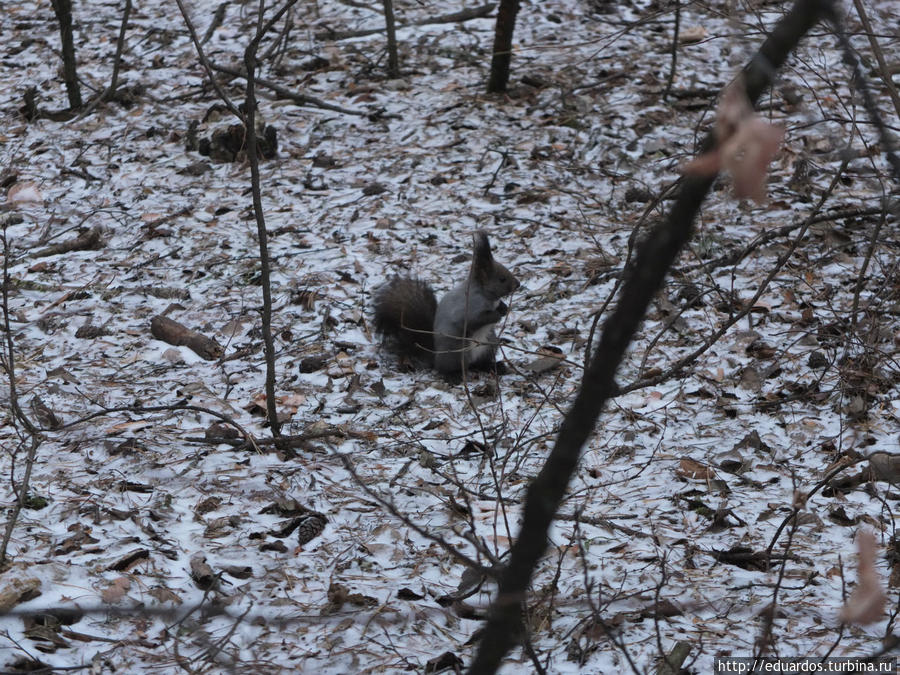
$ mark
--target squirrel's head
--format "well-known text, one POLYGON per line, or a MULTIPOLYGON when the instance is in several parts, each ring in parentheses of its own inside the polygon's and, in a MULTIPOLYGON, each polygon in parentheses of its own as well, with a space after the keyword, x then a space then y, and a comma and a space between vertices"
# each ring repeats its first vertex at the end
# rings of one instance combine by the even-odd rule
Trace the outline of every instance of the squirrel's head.
POLYGON ((510 294, 518 288, 520 284, 513 274, 504 266, 494 261, 488 237, 485 231, 479 229, 474 236, 474 244, 471 276, 475 283, 483 289, 485 294, 491 298, 498 299, 510 294))

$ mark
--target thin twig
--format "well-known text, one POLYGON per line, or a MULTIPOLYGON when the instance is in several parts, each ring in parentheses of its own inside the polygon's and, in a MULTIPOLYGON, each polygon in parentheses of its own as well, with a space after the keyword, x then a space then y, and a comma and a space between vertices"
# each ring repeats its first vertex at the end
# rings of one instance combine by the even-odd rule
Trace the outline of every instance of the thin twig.
MULTIPOLYGON (((490 14, 496 6, 496 3, 489 3, 484 5, 434 17, 430 17, 397 26, 399 28, 461 22, 484 17, 490 14)), ((316 40, 325 41, 331 41, 364 37, 381 33, 385 31, 387 27, 348 31, 342 31, 326 30, 315 33, 316 40)))
POLYGON ((9 268, 10 253, 5 222, 2 237, 3 251, 2 306, 6 353, 3 363, 8 375, 10 393, 9 397, 13 420, 17 421, 23 426, 30 438, 30 447, 25 460, 24 474, 20 483, 16 487, 14 472, 14 464, 10 467, 12 488, 17 498, 14 506, 10 511, 0 548, 0 571, 6 565, 8 547, 16 522, 24 507, 28 492, 32 470, 38 448, 43 440, 39 429, 22 410, 19 404, 16 385, 15 366, 15 351, 9 316, 9 289, 10 285, 9 268))
MULTIPOLYGON (((332 104, 312 96, 296 93, 283 86, 266 79, 257 77, 254 82, 258 85, 274 91, 279 97, 295 101, 300 105, 310 106, 340 113, 359 116, 366 116, 368 112, 353 110, 332 104)), ((211 63, 211 69, 237 77, 247 78, 245 70, 219 64, 211 63)))
POLYGON ((396 36, 396 32, 393 2, 392 0, 382 0, 387 38, 388 64, 387 71, 388 77, 395 78, 399 76, 399 61, 396 36))
MULTIPOLYGON (((790 514, 785 517, 773 535, 766 552, 767 560, 771 561, 772 551, 782 531, 792 520, 796 518, 802 508, 808 504, 811 497, 815 495, 819 490, 828 485, 833 478, 843 471, 864 461, 868 461, 868 457, 859 457, 859 458, 837 466, 827 473, 806 495, 802 503, 795 503, 790 514)), ((772 567, 770 561, 768 566, 772 567)))
MULTIPOLYGON (((692 235, 695 218, 716 177, 687 176, 667 219, 656 226, 639 247, 633 270, 624 284, 615 311, 607 320, 600 340, 572 406, 561 424, 557 441, 540 471, 528 488, 520 531, 511 549, 508 563, 499 580, 497 593, 476 654, 469 670, 470 675, 494 674, 519 635, 522 620, 520 609, 535 570, 548 545, 548 533, 580 459, 581 450, 593 431, 602 409, 614 390, 614 376, 652 300, 672 265, 692 235)), ((776 25, 742 75, 748 100, 753 104, 771 84, 775 74, 808 31, 832 6, 825 0, 798 0, 776 25)), ((701 149, 705 152, 715 144, 715 136, 709 134, 701 149)))
POLYGON ((900 119, 900 97, 893 83, 891 72, 885 60, 883 52, 873 30, 863 3, 859 0, 853 0, 863 28, 866 33, 870 46, 878 64, 879 72, 883 83, 891 99, 895 109, 896 114, 900 119))
POLYGON ((878 132, 884 154, 892 170, 894 182, 900 184, 900 160, 898 156, 893 134, 888 129, 861 68, 859 61, 844 28, 843 23, 833 3, 828 2, 828 18, 834 28, 842 49, 845 62, 850 65, 853 75, 853 81, 857 90, 862 96, 863 105, 871 121, 878 132))
POLYGON ((459 562, 465 566, 488 576, 495 577, 497 572, 493 568, 482 565, 442 539, 422 527, 399 511, 393 502, 383 497, 373 489, 359 476, 347 455, 343 453, 333 452, 339 458, 355 483, 374 500, 388 510, 392 515, 421 536, 435 543, 459 562))
POLYGON ((652 377, 644 378, 623 386, 619 389, 619 393, 626 393, 650 386, 654 386, 670 378, 680 372, 703 354, 714 344, 734 325, 749 314, 768 287, 790 258, 804 237, 811 223, 814 216, 820 212, 825 202, 832 193, 849 163, 849 159, 845 158, 832 180, 828 188, 823 194, 810 215, 800 226, 800 230, 787 250, 782 254, 761 284, 752 298, 745 303, 743 309, 730 317, 711 335, 697 348, 671 365, 662 372, 652 377))
POLYGON ((98 405, 96 401, 91 401, 102 409, 61 425, 54 430, 56 432, 77 426, 97 418, 107 416, 114 413, 128 412, 142 414, 160 412, 170 412, 189 411, 198 412, 212 416, 236 428, 244 437, 246 442, 259 451, 257 442, 249 432, 232 418, 215 410, 201 406, 180 403, 169 405, 147 406, 123 406, 106 408, 98 405))
POLYGON ((275 395, 276 368, 274 339, 272 333, 271 261, 268 250, 268 238, 262 201, 256 130, 256 111, 255 74, 257 63, 256 55, 260 42, 285 12, 293 6, 297 0, 288 0, 267 22, 263 24, 265 0, 260 0, 257 30, 255 37, 251 40, 244 53, 244 63, 246 71, 245 136, 246 151, 250 166, 253 209, 257 226, 257 235, 259 250, 261 284, 263 297, 262 326, 266 367, 265 383, 267 416, 272 435, 276 440, 281 434, 281 422, 278 418, 275 395))
POLYGON ((195 29, 182 0, 176 0, 185 22, 201 63, 206 71, 209 81, 220 98, 232 114, 243 122, 245 117, 234 104, 214 76, 212 67, 205 54, 201 43, 197 36, 195 29))
POLYGON ((665 89, 662 96, 663 100, 667 100, 671 92, 676 71, 680 28, 681 12, 681 5, 680 0, 674 0, 675 8, 675 13, 671 52, 670 67, 665 89))
POLYGON ((76 119, 76 121, 81 119, 87 116, 93 112, 101 102, 111 99, 115 96, 119 72, 121 65, 121 58, 124 47, 125 37, 128 21, 132 7, 132 0, 126 0, 119 32, 117 40, 112 73, 110 83, 106 90, 94 97, 88 106, 76 119))

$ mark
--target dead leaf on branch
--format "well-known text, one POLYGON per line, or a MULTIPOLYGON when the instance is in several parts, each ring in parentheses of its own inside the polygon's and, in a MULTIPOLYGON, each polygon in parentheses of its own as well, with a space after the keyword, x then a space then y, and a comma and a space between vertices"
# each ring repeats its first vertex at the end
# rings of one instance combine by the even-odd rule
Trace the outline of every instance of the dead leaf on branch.
POLYGON ((848 601, 841 610, 840 617, 843 622, 861 625, 871 624, 879 621, 884 614, 886 598, 877 573, 875 569, 876 539, 871 532, 863 530, 857 535, 858 555, 858 585, 853 591, 848 601))
POLYGON ((718 108, 715 131, 716 145, 712 150, 696 158, 682 167, 682 173, 703 176, 713 176, 721 170, 727 171, 733 177, 735 194, 739 198, 749 198, 758 204, 766 203, 766 182, 768 166, 778 151, 784 138, 784 126, 774 125, 757 116, 747 98, 743 82, 739 79, 726 88, 718 108))

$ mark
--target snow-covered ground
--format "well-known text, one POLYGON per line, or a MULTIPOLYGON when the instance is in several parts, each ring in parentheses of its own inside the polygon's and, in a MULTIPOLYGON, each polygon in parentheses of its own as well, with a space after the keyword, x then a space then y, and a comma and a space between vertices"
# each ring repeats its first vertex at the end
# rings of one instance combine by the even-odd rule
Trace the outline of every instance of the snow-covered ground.
MULTIPOLYGON (((30 589, 0 622, 3 667, 29 657, 58 667, 95 663, 97 672, 355 673, 418 670, 447 651, 469 664, 493 586, 451 603, 467 569, 446 547, 488 563, 472 540, 502 559, 517 531, 521 499, 579 385, 593 314, 607 302, 628 255, 630 236, 662 217, 671 201, 660 197, 711 123, 718 93, 755 51, 784 9, 783 3, 690 3, 681 9, 681 28, 701 39, 680 44, 672 95, 664 99, 674 21, 673 6, 657 2, 523 1, 508 96, 485 94, 494 17, 399 28, 402 77, 386 79, 383 35, 328 41, 320 33, 381 27, 381 3, 300 0, 283 53, 260 77, 362 115, 301 106, 260 87, 260 114, 278 131, 278 157, 260 165, 272 263, 278 397, 293 434, 334 424, 342 433, 313 438, 292 457, 201 441, 215 417, 195 411, 138 412, 138 408, 183 402, 225 414, 262 439, 268 435, 257 406, 264 389, 258 253, 247 162, 219 163, 185 148, 189 130, 216 102, 175 2, 138 1, 128 23, 119 87, 141 86, 133 105, 105 104, 81 119, 26 121, 19 111, 29 85, 45 110, 65 108, 58 29, 50 4, 4 0, 0 13, 3 192, 26 189, 4 207, 11 285, 9 304, 19 401, 31 416, 36 396, 66 424, 110 408, 131 408, 43 434, 31 479, 31 501, 15 525, 0 590, 30 589), (472 231, 488 230, 496 256, 522 280, 502 329, 509 374, 449 384, 428 370, 404 372, 371 332, 371 291, 393 274, 416 274, 442 292, 467 275, 472 231), (150 318, 163 313, 225 346, 224 360, 210 362, 151 337, 150 318), (102 249, 38 257, 39 251, 95 226, 102 230, 102 249), (287 528, 304 506, 326 516, 325 531, 304 545, 287 528), (549 346, 566 360, 550 371, 532 367, 549 346), (197 571, 202 556, 220 579, 210 589, 197 571), (320 355, 322 366, 301 373, 301 359, 320 355)), ((759 108, 787 128, 784 148, 772 166, 767 206, 737 201, 723 178, 704 207, 695 239, 650 313, 617 380, 626 389, 694 350, 755 294, 828 188, 843 157, 852 158, 809 230, 749 313, 685 370, 612 400, 588 446, 532 590, 529 637, 549 673, 607 673, 649 668, 680 639, 692 644, 686 666, 708 673, 716 655, 751 656, 778 583, 771 652, 782 656, 875 653, 894 619, 838 632, 838 613, 856 578, 854 535, 861 526, 879 535, 878 571, 886 587, 896 552, 895 489, 885 482, 817 492, 772 549, 785 572, 744 569, 718 554, 739 547, 764 552, 800 493, 808 493, 838 458, 898 449, 900 306, 897 222, 886 218, 850 320, 858 281, 884 196, 896 192, 831 35, 816 29, 759 108), (784 231, 726 264, 709 264, 777 228, 784 231)), ((123 3, 84 0, 73 8, 83 95, 109 84, 123 3)), ((236 66, 251 35, 257 5, 232 1, 205 48, 213 63, 236 66)), ((0 498, 8 514, 31 440, 13 425, 4 373, 0 498)), ((896 24, 900 3, 886 0, 868 8, 889 66, 900 64, 896 24)), ((464 6, 402 1, 395 7, 401 25, 457 11, 464 6)), ((892 130, 898 123, 863 35, 854 35, 892 130)), ((202 37, 218 4, 199 2, 189 9, 202 37)), ((504 672, 533 668, 517 648, 504 672)), ((233 120, 200 124, 201 136, 233 120)), ((239 103, 242 79, 225 88, 239 103)), ((898 593, 892 584, 887 607, 896 613, 898 593)))

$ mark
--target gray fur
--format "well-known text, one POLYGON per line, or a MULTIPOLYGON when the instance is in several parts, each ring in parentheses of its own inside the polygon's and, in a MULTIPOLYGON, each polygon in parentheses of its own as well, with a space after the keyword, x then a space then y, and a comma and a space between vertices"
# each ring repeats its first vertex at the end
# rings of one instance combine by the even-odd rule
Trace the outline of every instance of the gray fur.
POLYGON ((478 231, 475 236, 473 261, 468 278, 445 295, 438 305, 434 323, 434 337, 435 367, 442 373, 449 374, 473 367, 488 367, 493 366, 497 343, 494 325, 502 319, 507 309, 501 298, 510 294, 518 288, 519 282, 506 267, 494 261, 485 231, 478 231))
POLYGON ((375 292, 375 328, 396 351, 405 356, 429 361, 443 374, 451 375, 470 368, 488 368, 493 367, 497 343, 494 327, 507 312, 507 307, 501 299, 517 289, 520 283, 506 267, 494 261, 486 232, 479 231, 475 233, 472 265, 467 279, 452 289, 437 304, 433 292, 425 282, 410 278, 394 278, 375 292))

